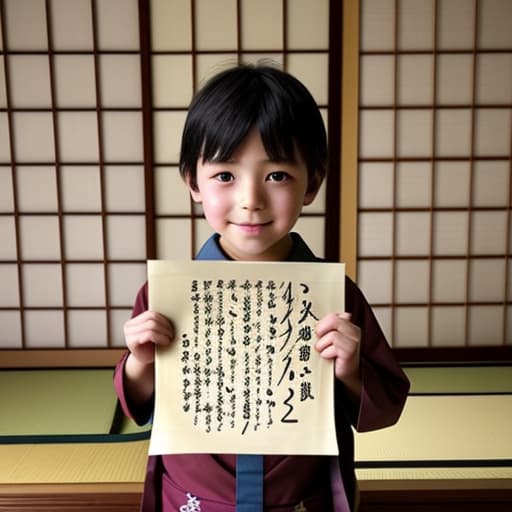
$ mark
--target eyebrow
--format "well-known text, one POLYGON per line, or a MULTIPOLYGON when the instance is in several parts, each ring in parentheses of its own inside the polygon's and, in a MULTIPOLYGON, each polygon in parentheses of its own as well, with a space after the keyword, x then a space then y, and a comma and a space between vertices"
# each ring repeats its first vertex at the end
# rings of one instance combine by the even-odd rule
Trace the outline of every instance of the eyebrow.
MULTIPOLYGON (((263 164, 292 164, 296 163, 296 159, 284 158, 280 158, 274 159, 270 158, 266 158, 258 161, 258 163, 263 164)), ((238 163, 238 160, 231 157, 225 160, 221 159, 216 159, 215 156, 210 159, 206 160, 205 161, 204 156, 201 155, 203 162, 217 163, 228 164, 234 164, 238 163)))

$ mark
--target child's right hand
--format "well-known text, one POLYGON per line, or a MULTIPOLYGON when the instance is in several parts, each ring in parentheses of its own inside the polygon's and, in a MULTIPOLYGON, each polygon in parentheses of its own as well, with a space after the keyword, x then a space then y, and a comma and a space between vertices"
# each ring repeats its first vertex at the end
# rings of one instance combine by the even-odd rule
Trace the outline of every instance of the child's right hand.
POLYGON ((173 327, 170 321, 162 315, 153 311, 146 311, 127 321, 124 325, 125 342, 130 352, 137 361, 143 365, 147 365, 154 362, 155 352, 155 345, 166 346, 170 344, 174 337, 173 327))

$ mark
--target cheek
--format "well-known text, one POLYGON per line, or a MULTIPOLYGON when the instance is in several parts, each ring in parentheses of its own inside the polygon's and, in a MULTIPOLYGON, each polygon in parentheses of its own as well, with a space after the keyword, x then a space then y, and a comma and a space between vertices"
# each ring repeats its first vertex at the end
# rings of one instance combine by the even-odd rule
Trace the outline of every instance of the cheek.
POLYGON ((222 213, 226 210, 227 205, 225 199, 219 194, 214 191, 210 191, 203 200, 202 204, 205 215, 218 215, 222 213))
POLYGON ((303 206, 303 197, 299 191, 293 191, 296 193, 286 193, 279 196, 281 197, 276 197, 274 202, 276 210, 280 212, 283 215, 290 216, 294 216, 300 214, 303 206))

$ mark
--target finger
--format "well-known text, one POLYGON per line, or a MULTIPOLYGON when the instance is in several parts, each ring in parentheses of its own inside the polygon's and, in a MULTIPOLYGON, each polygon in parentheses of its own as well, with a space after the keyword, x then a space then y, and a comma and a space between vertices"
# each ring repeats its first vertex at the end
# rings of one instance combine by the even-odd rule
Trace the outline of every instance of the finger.
POLYGON ((336 331, 356 341, 359 339, 360 329, 355 325, 351 323, 352 314, 348 313, 331 313, 322 318, 318 323, 316 327, 316 333, 319 338, 325 335, 330 331, 336 331))
POLYGON ((329 331, 328 333, 318 340, 315 346, 316 350, 322 352, 326 347, 332 346, 336 349, 350 351, 354 345, 355 341, 345 336, 337 331, 329 331))
POLYGON ((334 345, 329 345, 319 352, 320 356, 324 359, 336 359, 338 356, 335 348, 334 345))
POLYGON ((317 341, 315 345, 315 349, 319 352, 321 352, 328 347, 334 344, 334 339, 333 339, 335 335, 331 330, 330 332, 322 337, 317 341))
POLYGON ((167 335, 171 338, 174 336, 174 330, 172 325, 169 320, 162 315, 152 312, 147 312, 134 318, 125 323, 124 328, 125 335, 132 335, 146 331, 152 331, 167 335))
POLYGON ((315 329, 316 335, 320 338, 330 331, 336 330, 339 322, 339 316, 335 313, 329 313, 321 319, 317 324, 315 329))
POLYGON ((172 342, 172 337, 166 332, 163 333, 156 330, 153 330, 141 328, 142 329, 137 328, 135 329, 129 329, 125 330, 125 338, 126 344, 131 351, 135 350, 146 345, 152 345, 167 346, 172 342))
POLYGON ((151 343, 156 345, 165 346, 169 345, 172 339, 165 333, 161 333, 157 331, 143 330, 143 331, 133 334, 127 336, 127 341, 131 341, 139 346, 151 343))
POLYGON ((132 326, 140 326, 146 324, 146 322, 153 322, 165 328, 172 328, 171 323, 166 317, 159 313, 152 311, 148 310, 128 320, 127 325, 132 326))

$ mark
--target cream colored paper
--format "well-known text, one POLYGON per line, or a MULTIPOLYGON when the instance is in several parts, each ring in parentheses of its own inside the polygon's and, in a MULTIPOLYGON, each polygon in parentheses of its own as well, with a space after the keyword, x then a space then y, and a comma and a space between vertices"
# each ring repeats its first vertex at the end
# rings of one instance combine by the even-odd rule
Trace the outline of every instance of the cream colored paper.
POLYGON ((210 261, 148 261, 149 296, 150 308, 167 316, 174 324, 176 341, 168 348, 156 350, 156 402, 149 454, 195 453, 322 454, 338 454, 334 417, 334 379, 332 362, 321 359, 314 347, 317 340, 314 330, 317 321, 327 313, 344 311, 344 265, 336 263, 265 263, 210 261))

